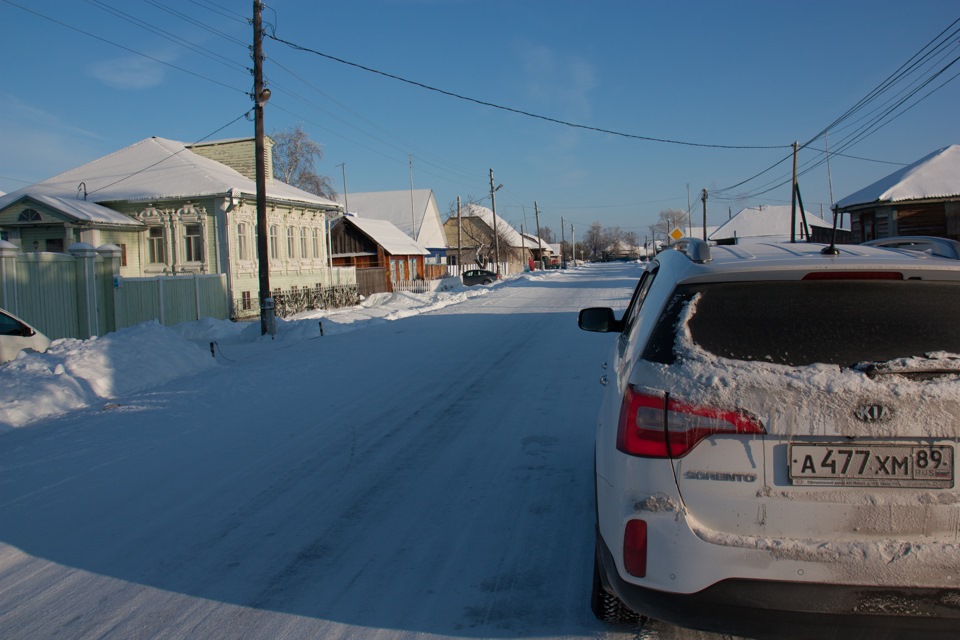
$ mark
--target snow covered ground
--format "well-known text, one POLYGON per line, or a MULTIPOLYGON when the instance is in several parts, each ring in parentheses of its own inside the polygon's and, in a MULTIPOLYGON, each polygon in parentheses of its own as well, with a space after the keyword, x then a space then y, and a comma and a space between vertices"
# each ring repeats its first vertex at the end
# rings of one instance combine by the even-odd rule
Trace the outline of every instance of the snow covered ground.
MULTIPOLYGON (((0 547, 0 638, 110 638, 636 638, 633 630, 611 630, 593 619, 588 604, 593 544, 592 439, 600 387, 597 381, 612 337, 579 332, 575 314, 581 306, 624 306, 639 273, 638 265, 614 265, 524 275, 497 285, 428 296, 395 296, 368 306, 281 323, 276 340, 259 336, 259 326, 201 322, 170 329, 148 324, 90 341, 61 341, 46 354, 28 354, 0 369, 0 547)), ((642 637, 709 637, 662 627, 642 637)))

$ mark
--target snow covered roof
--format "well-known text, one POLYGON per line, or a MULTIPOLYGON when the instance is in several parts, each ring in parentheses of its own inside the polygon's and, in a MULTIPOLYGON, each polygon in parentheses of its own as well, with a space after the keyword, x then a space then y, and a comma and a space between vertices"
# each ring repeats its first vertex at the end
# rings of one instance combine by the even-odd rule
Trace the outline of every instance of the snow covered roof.
POLYGON ((550 251, 550 245, 546 241, 539 238, 535 234, 527 233, 522 234, 524 245, 529 248, 536 248, 540 246, 546 251, 550 251))
MULTIPOLYGON (((469 203, 461 208, 461 217, 477 217, 484 221, 489 228, 493 229, 493 210, 473 203, 469 203)), ((507 241, 511 247, 522 247, 521 237, 518 231, 515 229, 501 217, 497 215, 497 227, 502 238, 507 241)))
MULTIPOLYGON (((777 205, 743 209, 709 235, 710 240, 718 240, 734 238, 757 238, 784 237, 789 238, 791 234, 791 228, 792 205, 777 205)), ((806 219, 809 227, 823 227, 832 229, 832 225, 813 213, 806 212, 806 219)), ((798 208, 795 233, 800 234, 802 230, 802 217, 798 208)))
POLYGON ((43 195, 25 195, 15 200, 9 204, 29 199, 61 213, 75 220, 96 225, 106 225, 128 227, 143 227, 142 223, 128 216, 93 202, 75 199, 43 195))
MULTIPOLYGON (((79 184, 84 183, 89 201, 102 203, 124 201, 149 202, 160 200, 222 195, 232 192, 255 197, 257 183, 228 166, 190 151, 183 143, 161 138, 151 137, 51 178, 0 197, 0 209, 23 196, 49 196, 75 199, 79 184)), ((327 208, 342 208, 339 204, 276 180, 268 180, 266 187, 268 200, 301 203, 327 208)))
POLYGON ((413 240, 405 233, 392 223, 388 221, 365 218, 358 216, 351 216, 343 219, 355 226, 382 247, 387 252, 392 255, 429 255, 429 251, 420 244, 413 240))
POLYGON ((361 217, 388 221, 424 246, 434 248, 446 248, 448 243, 432 189, 417 189, 374 192, 349 193, 338 197, 342 202, 345 198, 351 212, 355 212, 361 217), (414 216, 416 220, 416 234, 410 232, 414 227, 414 216))
POLYGON ((960 145, 952 145, 936 151, 923 158, 840 200, 836 205, 838 209, 844 209, 860 205, 884 202, 889 203, 908 200, 953 197, 960 195, 960 145))

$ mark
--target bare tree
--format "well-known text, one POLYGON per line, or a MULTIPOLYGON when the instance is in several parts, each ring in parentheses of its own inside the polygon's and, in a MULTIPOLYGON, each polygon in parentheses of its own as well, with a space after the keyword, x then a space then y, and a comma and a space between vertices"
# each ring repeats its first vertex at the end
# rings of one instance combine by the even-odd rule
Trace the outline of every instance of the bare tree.
POLYGON ((549 226, 542 226, 540 230, 540 236, 543 240, 545 242, 552 245, 555 241, 555 235, 549 226))
POLYGON ((667 240, 668 234, 675 228, 679 228, 685 230, 689 220, 688 212, 677 209, 668 209, 660 212, 658 221, 650 226, 650 231, 654 240, 660 239, 667 240))
POLYGON ((606 242, 606 236, 603 225, 599 222, 594 222, 588 229, 582 241, 586 247, 589 254, 592 259, 598 259, 602 257, 606 242))
MULTIPOLYGON (((469 196, 461 199, 461 211, 464 219, 461 228, 464 246, 475 247, 475 261, 481 268, 495 261, 495 248, 497 241, 489 221, 484 220, 483 224, 474 224, 467 218, 478 217, 478 209, 490 210, 479 203, 483 200, 469 196)), ((505 227, 509 225, 503 219, 498 219, 499 250, 501 262, 519 258, 519 249, 512 246, 505 233, 505 227)), ((448 207, 448 219, 457 219, 457 208, 456 201, 452 201, 448 207)))
POLYGON ((295 127, 270 134, 274 144, 272 151, 273 170, 275 176, 286 183, 306 191, 333 200, 337 195, 329 177, 318 174, 315 167, 317 162, 323 159, 322 146, 311 139, 303 130, 300 124, 295 127))

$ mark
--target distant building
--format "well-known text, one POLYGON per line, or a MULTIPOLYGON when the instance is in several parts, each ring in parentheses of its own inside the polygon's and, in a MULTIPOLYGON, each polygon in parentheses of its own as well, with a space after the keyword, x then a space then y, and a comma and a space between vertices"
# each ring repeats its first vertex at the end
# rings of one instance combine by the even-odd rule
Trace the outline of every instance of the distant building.
POLYGON ((742 209, 725 223, 714 230, 709 236, 709 240, 722 245, 739 244, 753 242, 782 242, 791 240, 804 241, 829 242, 833 231, 833 224, 810 212, 801 212, 798 207, 795 217, 792 205, 776 205, 742 209), (791 238, 791 222, 793 218, 793 235, 791 238))

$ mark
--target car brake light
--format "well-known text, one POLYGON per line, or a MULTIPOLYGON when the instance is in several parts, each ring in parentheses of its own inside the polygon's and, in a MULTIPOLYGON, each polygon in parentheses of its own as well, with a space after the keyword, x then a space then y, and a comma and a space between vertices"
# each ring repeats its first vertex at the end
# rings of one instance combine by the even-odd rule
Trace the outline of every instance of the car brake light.
POLYGON ((647 561, 647 524, 644 520, 632 519, 627 522, 624 534, 623 549, 624 566, 628 573, 636 577, 645 577, 647 561))
POLYGON ((809 281, 812 280, 903 280, 903 274, 899 272, 886 271, 874 272, 852 271, 818 271, 808 273, 801 279, 809 281))
POLYGON ((715 434, 762 434, 766 431, 757 418, 741 410, 726 410, 702 406, 696 406, 672 399, 665 405, 663 397, 641 393, 629 384, 622 401, 617 433, 617 449, 633 456, 656 458, 678 458, 685 455, 704 439, 715 434))

